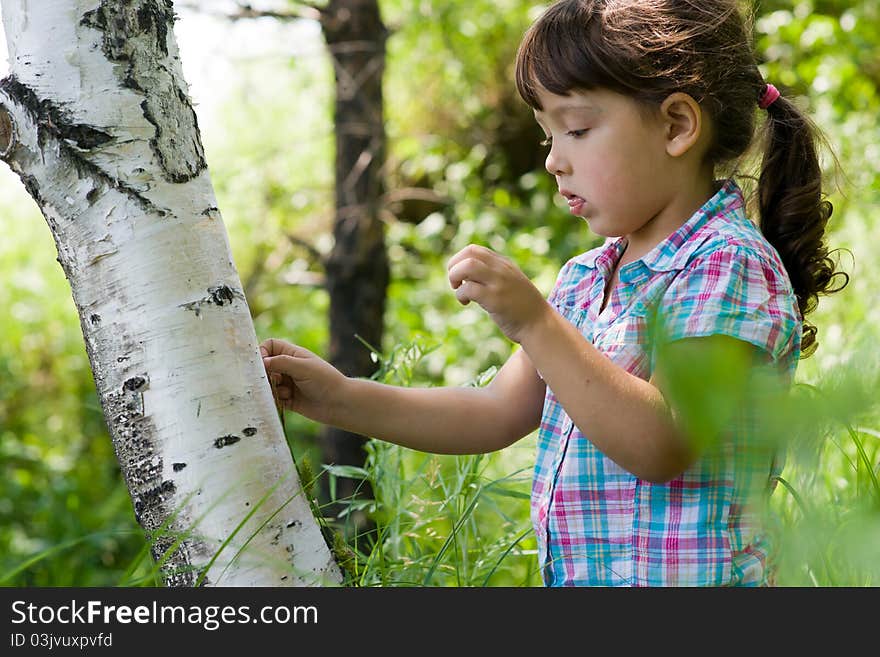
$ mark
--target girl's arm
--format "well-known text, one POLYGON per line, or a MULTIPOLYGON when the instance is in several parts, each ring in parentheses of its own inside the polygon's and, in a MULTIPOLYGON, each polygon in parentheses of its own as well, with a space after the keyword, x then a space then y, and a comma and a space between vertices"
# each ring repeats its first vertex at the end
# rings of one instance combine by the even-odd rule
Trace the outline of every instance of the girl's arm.
POLYGON ((546 388, 525 353, 520 349, 510 357, 489 385, 484 388, 403 388, 366 380, 345 377, 325 361, 303 349, 279 340, 268 340, 262 346, 267 373, 278 381, 278 395, 286 407, 320 422, 425 452, 449 454, 485 453, 506 447, 538 427, 546 388))
MULTIPOLYGON (((574 423, 597 448, 623 468, 642 479, 660 483, 671 480, 683 472, 697 456, 697 446, 691 443, 680 414, 663 393, 668 389, 662 370, 648 382, 631 374, 613 363, 584 337, 576 327, 560 315, 512 262, 488 249, 472 245, 464 249, 449 261, 449 279, 459 301, 464 304, 474 301, 480 304, 509 338, 520 344, 534 366, 574 423)), ((744 372, 753 352, 750 344, 725 336, 679 340, 670 345, 667 354, 670 363, 686 358, 693 368, 700 368, 719 350, 732 353, 736 371, 744 372)), ((706 380, 705 386, 710 393, 711 382, 706 380)))
POLYGON ((361 379, 349 379, 344 401, 335 426, 363 435, 371 436, 425 452, 452 454, 484 453, 502 449, 523 437, 538 427, 544 399, 545 387, 525 353, 519 349, 504 365, 489 385, 483 388, 448 387, 438 388, 402 388, 361 379))
MULTIPOLYGON (((644 480, 660 483, 674 479, 690 466, 701 448, 688 433, 690 406, 703 413, 710 408, 715 417, 712 425, 721 427, 730 419, 744 390, 754 354, 754 347, 748 343, 723 335, 681 339, 666 345, 663 358, 649 382, 631 374, 613 363, 584 338, 578 329, 547 305, 541 319, 523 332, 521 344, 575 425, 583 429, 591 442, 619 465, 644 480), (672 369, 689 368, 688 378, 693 382, 698 373, 704 374, 700 385, 689 388, 690 401, 684 406, 671 394, 670 375, 672 369), (724 362, 723 380, 715 366, 724 362)), ((699 436, 704 441, 712 436, 699 436)))
POLYGON ((691 454, 677 432, 664 397, 656 386, 627 372, 613 363, 593 346, 576 328, 548 304, 537 321, 521 334, 521 344, 571 419, 589 438, 596 447, 622 467, 642 479, 653 481, 664 481, 682 472, 690 462, 691 454))

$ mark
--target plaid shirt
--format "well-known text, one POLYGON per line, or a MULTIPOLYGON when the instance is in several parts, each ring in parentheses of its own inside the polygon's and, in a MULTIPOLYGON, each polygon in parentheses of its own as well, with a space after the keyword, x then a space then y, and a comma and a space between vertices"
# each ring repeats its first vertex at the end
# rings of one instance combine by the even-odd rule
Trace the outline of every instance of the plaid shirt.
MULTIPOLYGON (((546 585, 632 586, 766 585, 768 544, 746 502, 753 485, 770 485, 777 461, 769 450, 760 458, 746 458, 741 444, 748 434, 748 422, 738 422, 718 448, 703 454, 679 477, 662 485, 641 480, 605 456, 589 440, 590 426, 576 427, 548 386, 539 433, 530 508, 546 585)), ((605 285, 625 247, 624 238, 616 238, 565 263, 548 301, 600 351, 626 371, 647 381, 652 375, 655 355, 647 334, 650 312, 660 313, 668 340, 722 334, 756 345, 791 383, 799 357, 802 321, 788 277, 778 255, 744 214, 742 192, 731 179, 689 220, 645 256, 620 268, 620 284, 614 289, 604 311, 600 312, 605 285)))

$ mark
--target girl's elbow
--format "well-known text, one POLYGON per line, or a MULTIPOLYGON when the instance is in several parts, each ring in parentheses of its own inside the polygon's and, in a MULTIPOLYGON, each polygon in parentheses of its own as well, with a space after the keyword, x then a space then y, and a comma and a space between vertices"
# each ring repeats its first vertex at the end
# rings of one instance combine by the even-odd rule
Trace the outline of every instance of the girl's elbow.
POLYGON ((493 422, 494 428, 492 439, 493 447, 492 451, 497 451, 508 447, 529 435, 540 426, 540 409, 536 412, 530 412, 526 409, 521 409, 521 412, 510 413, 507 408, 503 407, 498 409, 495 422, 493 422))
POLYGON ((643 480, 655 484, 666 484, 678 478, 689 469, 696 459, 696 455, 690 450, 676 447, 652 460, 648 463, 643 464, 639 472, 632 473, 643 480))
POLYGON ((664 469, 652 469, 643 471, 641 474, 636 473, 637 477, 642 480, 653 484, 664 485, 678 478, 686 470, 677 468, 668 468, 664 469))
POLYGON ((486 451, 492 452, 499 451, 513 444, 528 435, 530 431, 523 432, 523 428, 511 426, 497 432, 493 437, 490 443, 489 449, 486 451))

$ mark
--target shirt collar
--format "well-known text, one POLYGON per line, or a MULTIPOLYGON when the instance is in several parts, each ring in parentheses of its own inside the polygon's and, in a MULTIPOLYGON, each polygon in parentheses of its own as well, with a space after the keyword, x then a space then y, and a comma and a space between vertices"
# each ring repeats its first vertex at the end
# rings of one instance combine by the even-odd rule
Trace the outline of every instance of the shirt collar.
POLYGON ((702 230, 709 222, 720 216, 729 214, 743 207, 744 201, 741 190, 732 179, 728 179, 721 186, 716 193, 681 226, 640 259, 650 269, 656 271, 670 271, 683 269, 692 255, 711 234, 702 230))

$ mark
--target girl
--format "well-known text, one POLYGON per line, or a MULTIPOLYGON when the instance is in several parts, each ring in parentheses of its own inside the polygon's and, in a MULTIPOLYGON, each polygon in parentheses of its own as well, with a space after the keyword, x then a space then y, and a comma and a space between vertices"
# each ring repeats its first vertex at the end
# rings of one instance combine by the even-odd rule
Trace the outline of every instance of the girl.
POLYGON ((306 349, 272 338, 261 345, 264 363, 286 407, 315 420, 426 452, 463 454, 499 450, 539 428, 530 508, 546 585, 767 585, 769 548, 759 526, 750 495, 770 487, 776 466, 773 450, 762 444, 735 393, 715 420, 727 422, 715 441, 673 385, 684 361, 690 378, 710 387, 711 364, 722 349, 730 372, 770 369, 790 384, 798 359, 816 349, 816 328, 802 321, 836 274, 822 237, 832 207, 823 197, 814 135, 806 118, 760 74, 734 0, 559 0, 528 29, 516 58, 516 84, 546 135, 546 166, 571 210, 607 241, 565 263, 547 300, 508 258, 473 244, 450 258, 447 276, 460 304, 476 302, 519 347, 486 388, 405 389, 346 377, 306 349), (760 229, 746 218, 742 193, 733 178, 715 180, 719 166, 736 162, 752 143, 758 109, 767 116, 757 200, 760 229))

